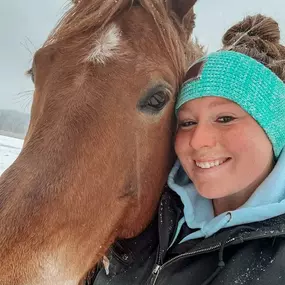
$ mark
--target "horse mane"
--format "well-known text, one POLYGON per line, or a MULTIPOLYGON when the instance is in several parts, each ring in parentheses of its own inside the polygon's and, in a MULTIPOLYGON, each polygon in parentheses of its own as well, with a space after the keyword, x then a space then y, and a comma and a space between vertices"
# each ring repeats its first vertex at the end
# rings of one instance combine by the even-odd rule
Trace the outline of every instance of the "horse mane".
POLYGON ((166 50, 174 65, 174 69, 178 71, 177 77, 180 81, 184 75, 185 68, 187 68, 189 61, 194 59, 201 55, 200 47, 192 45, 189 38, 194 26, 195 15, 192 10, 187 14, 182 23, 178 20, 176 15, 167 6, 165 0, 114 0, 73 0, 73 6, 69 9, 55 28, 51 33, 44 45, 45 46, 72 38, 77 35, 84 35, 84 33, 91 30, 97 32, 104 29, 110 23, 115 20, 117 16, 131 8, 134 5, 140 5, 151 15, 155 22, 166 50))

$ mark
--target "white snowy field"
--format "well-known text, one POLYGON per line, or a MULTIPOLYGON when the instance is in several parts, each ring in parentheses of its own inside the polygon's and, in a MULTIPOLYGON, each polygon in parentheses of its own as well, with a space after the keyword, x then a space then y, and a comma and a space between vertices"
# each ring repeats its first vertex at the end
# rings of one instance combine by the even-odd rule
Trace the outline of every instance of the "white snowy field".
POLYGON ((10 137, 8 137, 0 135, 0 175, 12 164, 19 154, 21 150, 23 144, 23 140, 10 137))

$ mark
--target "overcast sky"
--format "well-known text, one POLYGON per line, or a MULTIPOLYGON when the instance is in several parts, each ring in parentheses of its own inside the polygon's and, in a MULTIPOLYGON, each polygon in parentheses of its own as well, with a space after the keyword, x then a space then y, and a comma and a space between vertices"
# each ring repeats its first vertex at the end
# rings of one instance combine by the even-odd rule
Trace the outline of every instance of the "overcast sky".
MULTIPOLYGON (((1 42, 0 65, 0 109, 14 109, 26 112, 30 112, 30 104, 33 86, 29 78, 24 75, 25 70, 30 68, 33 53, 39 48, 68 5, 68 0, 31 0, 27 1, 21 0, 0 0, 0 38, 1 42)), ((282 42, 285 43, 285 0, 273 0, 269 1, 261 0, 199 0, 196 9, 197 18, 195 34, 201 43, 208 47, 209 52, 220 48, 221 38, 226 29, 243 18, 245 16, 250 14, 263 13, 276 19, 279 23, 282 34, 282 42)))

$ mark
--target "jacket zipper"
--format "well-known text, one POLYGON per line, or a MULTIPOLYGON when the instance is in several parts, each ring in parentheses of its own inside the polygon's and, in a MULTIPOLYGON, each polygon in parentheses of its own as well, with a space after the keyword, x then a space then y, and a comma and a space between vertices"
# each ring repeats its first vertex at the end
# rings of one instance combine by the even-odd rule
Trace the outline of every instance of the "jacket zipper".
MULTIPOLYGON (((156 282, 159 274, 162 269, 175 262, 180 259, 187 257, 194 256, 198 254, 200 254, 210 252, 220 247, 221 247, 222 243, 217 244, 217 245, 204 249, 197 250, 189 253, 185 253, 173 258, 162 265, 158 262, 156 263, 152 272, 152 277, 150 282, 149 285, 155 285, 156 282)), ((225 243, 228 244, 234 241, 237 238, 232 238, 225 243)))
POLYGON ((149 285, 151 285, 155 283, 157 276, 160 270, 161 266, 160 264, 162 263, 161 260, 160 255, 161 257, 160 248, 159 246, 157 253, 156 261, 156 265, 155 263, 151 276, 149 283, 149 285))
MULTIPOLYGON (((183 258, 193 256, 204 253, 210 252, 217 249, 217 248, 221 247, 222 243, 220 242, 219 244, 203 249, 198 250, 191 252, 185 253, 175 257, 163 264, 162 263, 159 258, 158 258, 151 275, 150 283, 147 284, 150 285, 155 285, 159 274, 161 271, 163 269, 172 263, 173 263, 178 260, 183 258)), ((272 234, 262 234, 258 236, 261 238, 272 237, 272 234)), ((229 239, 225 244, 227 245, 231 243, 236 240, 236 237, 229 239)), ((284 232, 283 231, 276 235, 274 237, 285 236, 284 232)), ((252 239, 244 239, 243 237, 242 241, 247 241, 252 239)))

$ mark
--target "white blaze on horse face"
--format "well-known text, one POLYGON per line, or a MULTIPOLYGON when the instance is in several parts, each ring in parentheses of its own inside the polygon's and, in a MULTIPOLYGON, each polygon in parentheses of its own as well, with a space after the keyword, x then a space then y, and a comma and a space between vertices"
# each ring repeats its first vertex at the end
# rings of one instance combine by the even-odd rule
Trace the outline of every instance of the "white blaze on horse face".
POLYGON ((106 29, 98 38, 95 43, 95 46, 92 51, 87 58, 88 61, 92 61, 97 63, 104 64, 110 59, 114 57, 118 54, 120 46, 121 31, 119 27, 115 24, 114 23, 110 25, 109 25, 106 29))

